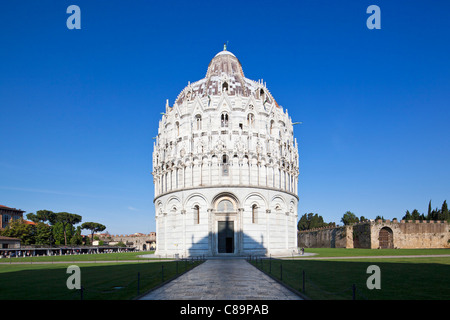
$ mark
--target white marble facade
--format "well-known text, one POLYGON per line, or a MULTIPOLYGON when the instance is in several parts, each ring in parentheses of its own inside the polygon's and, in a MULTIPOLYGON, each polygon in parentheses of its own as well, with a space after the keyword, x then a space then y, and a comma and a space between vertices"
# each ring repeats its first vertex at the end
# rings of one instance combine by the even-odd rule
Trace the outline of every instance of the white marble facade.
POLYGON ((153 153, 153 172, 155 191, 157 250, 156 254, 188 256, 207 255, 289 254, 297 250, 298 160, 298 145, 294 138, 292 121, 288 114, 274 99, 263 81, 255 81, 245 78, 240 61, 225 48, 210 61, 205 79, 189 84, 181 92, 172 106, 167 102, 158 130, 153 153))

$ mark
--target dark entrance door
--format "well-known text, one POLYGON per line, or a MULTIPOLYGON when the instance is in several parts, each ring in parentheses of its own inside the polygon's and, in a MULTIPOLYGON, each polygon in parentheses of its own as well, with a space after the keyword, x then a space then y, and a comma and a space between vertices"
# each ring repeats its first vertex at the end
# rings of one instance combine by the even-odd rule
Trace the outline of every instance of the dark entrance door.
POLYGON ((218 252, 221 253, 233 253, 234 251, 234 221, 219 221, 218 224, 218 252))
POLYGON ((391 229, 387 227, 384 227, 380 230, 379 235, 379 245, 381 249, 386 249, 386 248, 390 249, 394 248, 393 243, 393 233, 391 229))

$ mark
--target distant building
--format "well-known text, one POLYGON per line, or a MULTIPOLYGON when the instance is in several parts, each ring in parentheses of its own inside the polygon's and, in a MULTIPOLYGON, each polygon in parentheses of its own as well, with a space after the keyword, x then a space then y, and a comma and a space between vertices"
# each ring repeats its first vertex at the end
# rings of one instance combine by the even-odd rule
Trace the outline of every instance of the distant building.
POLYGON ((14 220, 23 219, 23 214, 25 211, 19 209, 13 208, 8 207, 3 205, 0 205, 0 230, 2 230, 6 228, 9 224, 11 220, 14 220))
MULTIPOLYGON (((0 249, 16 249, 20 248, 20 239, 16 238, 0 236, 0 249)), ((0 253, 1 255, 1 251, 0 253)))

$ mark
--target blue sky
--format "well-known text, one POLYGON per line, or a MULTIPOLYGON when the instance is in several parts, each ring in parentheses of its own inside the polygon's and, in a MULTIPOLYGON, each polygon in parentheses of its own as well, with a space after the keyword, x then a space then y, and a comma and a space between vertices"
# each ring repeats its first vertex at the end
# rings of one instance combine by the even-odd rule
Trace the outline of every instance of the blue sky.
POLYGON ((407 209, 426 213, 429 200, 435 208, 450 198, 449 142, 450 88, 450 3, 446 1, 187 1, 3 1, 0 8, 0 204, 33 212, 43 209, 81 214, 84 220, 104 223, 111 234, 147 233, 155 230, 151 155, 160 115, 168 98, 171 105, 186 84, 205 77, 208 63, 228 40, 228 47, 241 61, 246 78, 263 79, 279 104, 288 111, 293 120, 304 122, 294 127, 294 134, 299 143, 300 163, 299 192, 299 216, 308 212, 318 213, 328 222, 338 222, 347 209, 364 217, 401 218, 407 209), (66 7, 76 3, 81 9, 81 30, 68 30, 66 7), (381 8, 381 30, 368 30, 366 8, 373 3, 381 8))

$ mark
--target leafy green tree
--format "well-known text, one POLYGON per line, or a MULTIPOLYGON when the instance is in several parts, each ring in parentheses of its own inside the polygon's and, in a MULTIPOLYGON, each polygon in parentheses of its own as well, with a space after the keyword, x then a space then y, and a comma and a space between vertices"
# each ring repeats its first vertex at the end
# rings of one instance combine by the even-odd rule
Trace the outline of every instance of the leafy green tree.
POLYGON ((106 228, 107 227, 99 223, 93 222, 86 222, 81 225, 82 230, 83 229, 86 229, 91 231, 91 243, 93 243, 94 237, 94 233, 104 231, 106 228))
POLYGON ((36 227, 35 244, 45 245, 49 245, 53 244, 53 240, 52 227, 42 222, 37 222, 36 227))
POLYGON ((411 219, 414 220, 420 220, 420 216, 421 218, 420 214, 417 209, 414 209, 411 213, 411 219))
POLYGON ((26 216, 28 220, 29 220, 36 223, 40 222, 39 218, 35 215, 37 214, 32 213, 28 213, 26 216))
POLYGON ((50 216, 51 214, 53 218, 54 213, 50 211, 46 210, 41 210, 36 213, 37 214, 31 213, 26 214, 27 219, 35 223, 36 223, 36 227, 35 244, 50 245, 54 243, 52 228, 51 226, 45 223, 51 219, 50 216))
POLYGON ((310 213, 306 214, 306 213, 299 219, 297 227, 299 231, 308 230, 316 228, 324 227, 330 225, 330 224, 324 222, 323 217, 318 215, 319 214, 310 213))
POLYGON ((36 228, 34 225, 26 224, 23 219, 19 219, 15 220, 12 220, 1 234, 3 236, 17 238, 21 239, 21 244, 26 245, 30 245, 35 243, 36 228))
POLYGON ((410 210, 406 210, 406 214, 405 215, 402 219, 403 220, 411 220, 412 218, 411 219, 411 215, 409 211, 410 210))
POLYGON ((432 209, 431 205, 431 201, 430 199, 428 206, 428 211, 427 215, 428 219, 431 219, 432 209))
POLYGON ((126 247, 126 244, 121 241, 117 243, 116 246, 121 247, 126 247))
POLYGON ((31 213, 27 214, 27 219, 36 223, 41 222, 49 222, 50 224, 54 224, 56 223, 55 218, 56 220, 56 213, 53 212, 48 210, 40 210, 35 213, 37 214, 31 213))
MULTIPOLYGON (((63 224, 58 222, 52 225, 52 235, 56 245, 63 245, 64 243, 64 229, 63 224)), ((66 226, 66 236, 70 239, 74 233, 73 227, 71 226, 66 226)))
POLYGON ((446 201, 445 199, 444 201, 441 208, 440 213, 440 220, 445 220, 449 221, 450 219, 450 215, 446 201))
POLYGON ((91 240, 90 238, 86 236, 82 236, 83 242, 83 244, 87 246, 92 245, 91 240))
POLYGON ((83 241, 83 239, 81 233, 81 229, 82 229, 79 225, 76 229, 75 233, 73 235, 70 239, 70 243, 72 246, 77 245, 81 245, 83 241))
POLYGON ((358 217, 353 213, 349 211, 346 211, 341 219, 341 221, 344 225, 348 225, 352 224, 360 222, 359 221, 358 217))
POLYGON ((69 229, 73 229, 74 225, 81 222, 83 218, 79 215, 65 212, 60 212, 55 214, 55 216, 54 221, 61 224, 63 233, 64 235, 64 244, 67 245, 67 227, 69 227, 69 229))

